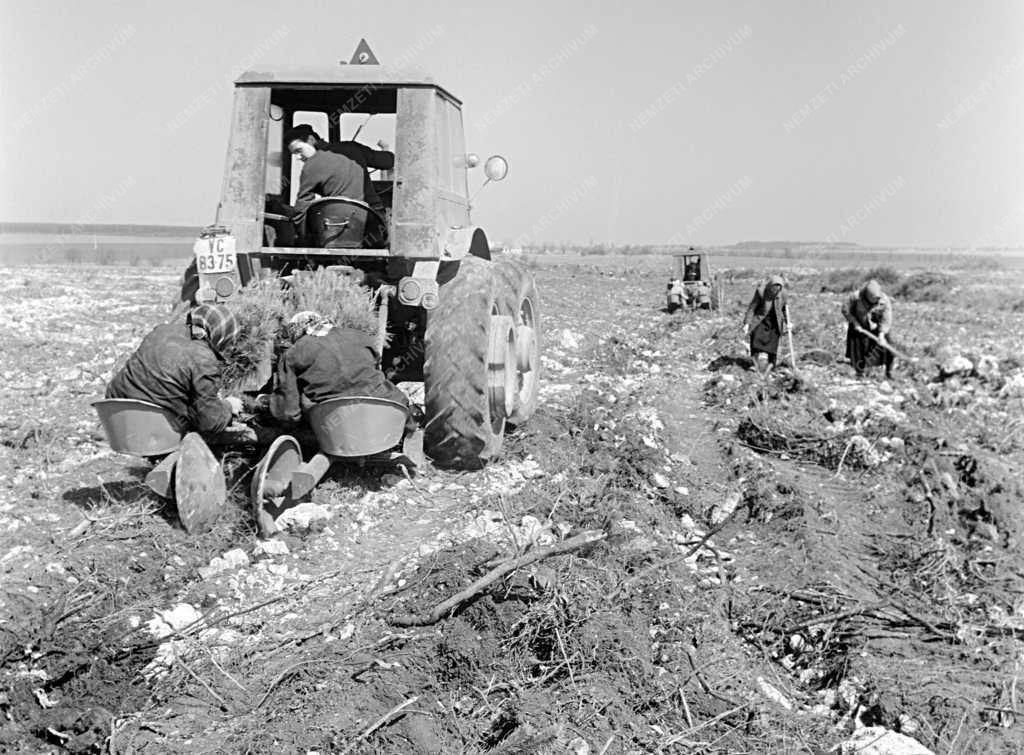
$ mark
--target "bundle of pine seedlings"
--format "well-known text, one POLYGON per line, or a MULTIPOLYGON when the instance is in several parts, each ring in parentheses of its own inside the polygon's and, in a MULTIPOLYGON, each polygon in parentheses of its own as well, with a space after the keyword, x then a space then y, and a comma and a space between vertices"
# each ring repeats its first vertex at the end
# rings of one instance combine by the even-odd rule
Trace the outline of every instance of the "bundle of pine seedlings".
POLYGON ((338 328, 351 328, 377 338, 379 327, 377 308, 377 298, 374 292, 351 277, 322 268, 314 272, 301 272, 293 275, 289 292, 289 317, 298 312, 313 311, 328 319, 338 328))
POLYGON ((277 277, 256 282, 240 290, 236 296, 226 302, 226 306, 232 311, 240 323, 241 331, 235 342, 222 353, 224 364, 221 376, 221 389, 227 393, 248 390, 257 390, 269 380, 273 370, 275 343, 282 325, 291 310, 289 299, 290 293, 277 277))
POLYGON ((314 272, 301 271, 285 279, 275 277, 258 281, 240 290, 226 305, 237 317, 241 326, 241 335, 222 355, 225 364, 222 372, 221 389, 226 392, 259 390, 271 377, 277 356, 289 345, 285 325, 292 316, 301 311, 313 311, 330 320, 335 326, 355 329, 377 338, 379 327, 376 294, 350 277, 323 268, 314 272))

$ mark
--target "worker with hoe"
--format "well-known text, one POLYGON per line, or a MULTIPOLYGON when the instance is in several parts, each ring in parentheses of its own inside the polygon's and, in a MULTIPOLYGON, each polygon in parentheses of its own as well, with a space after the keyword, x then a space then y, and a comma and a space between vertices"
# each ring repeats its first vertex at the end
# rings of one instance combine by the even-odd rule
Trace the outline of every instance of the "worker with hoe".
POLYGON ((892 301, 882 290, 877 280, 871 279, 845 301, 841 311, 848 324, 846 343, 846 354, 858 377, 863 376, 867 368, 885 366, 885 378, 892 379, 894 356, 888 341, 892 323, 892 301))
POLYGON ((784 288, 785 282, 781 275, 770 275, 766 282, 757 286, 747 308, 743 321, 743 331, 745 336, 749 337, 749 353, 756 363, 761 361, 762 355, 770 367, 776 366, 780 337, 790 326, 788 315, 788 303, 784 288))
POLYGON ((241 328, 236 316, 222 305, 204 304, 190 310, 184 325, 180 323, 159 325, 145 336, 141 344, 107 386, 105 396, 109 399, 119 398, 145 400, 166 409, 176 417, 180 431, 195 431, 206 435, 220 433, 242 409, 241 399, 234 397, 220 398, 218 390, 225 352, 239 336, 241 328))
MULTIPOLYGON (((358 329, 337 326, 329 319, 314 311, 302 311, 291 317, 283 331, 288 346, 278 360, 274 392, 269 398, 268 407, 274 418, 285 423, 297 422, 310 406, 332 398, 348 396, 368 396, 392 400, 409 408, 408 400, 404 393, 389 381, 378 367, 380 357, 374 339, 358 329)), ((406 428, 407 432, 415 430, 417 424, 410 415, 406 428)))

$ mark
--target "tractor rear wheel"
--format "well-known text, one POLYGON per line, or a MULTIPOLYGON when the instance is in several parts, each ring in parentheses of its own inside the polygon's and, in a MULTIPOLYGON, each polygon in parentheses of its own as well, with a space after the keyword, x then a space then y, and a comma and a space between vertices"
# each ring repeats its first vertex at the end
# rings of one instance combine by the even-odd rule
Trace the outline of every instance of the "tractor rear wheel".
POLYGON ((497 456, 501 448, 506 421, 514 406, 516 366, 515 331, 511 316, 503 313, 497 294, 500 283, 491 262, 467 255, 461 262, 456 276, 440 287, 438 306, 427 314, 424 365, 425 414, 424 451, 440 466, 476 470, 497 456))
POLYGON ((506 258, 494 262, 499 292, 499 307, 502 313, 511 316, 515 330, 516 354, 516 388, 512 412, 507 419, 509 423, 517 426, 526 422, 534 413, 537 408, 541 368, 540 357, 541 331, 539 303, 535 282, 531 273, 517 261, 506 258))

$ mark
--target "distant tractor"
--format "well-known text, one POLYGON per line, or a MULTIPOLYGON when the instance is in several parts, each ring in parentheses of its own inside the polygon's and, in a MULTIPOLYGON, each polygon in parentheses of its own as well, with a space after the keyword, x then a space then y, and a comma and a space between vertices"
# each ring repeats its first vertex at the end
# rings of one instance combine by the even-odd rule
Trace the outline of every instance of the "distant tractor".
MULTIPOLYGON (((484 230, 471 222, 467 173, 482 162, 465 148, 461 101, 422 71, 381 66, 363 40, 349 64, 318 68, 269 68, 244 72, 235 83, 233 120, 216 223, 203 231, 195 246, 195 257, 183 280, 179 307, 229 300, 242 287, 255 280, 325 267, 356 278, 379 294, 380 316, 390 336, 380 364, 391 381, 423 381, 425 407, 423 451, 441 466, 478 469, 499 452, 506 427, 523 423, 536 411, 540 369, 540 320, 537 290, 532 275, 512 259, 493 254, 484 230), (364 128, 394 140, 394 168, 369 175, 384 210, 350 197, 332 196, 315 199, 299 228, 282 209, 293 206, 299 174, 283 136, 293 125, 309 123, 331 143, 355 139, 364 128)), ((504 158, 495 155, 483 163, 486 182, 504 180, 509 167, 504 158)))
POLYGON ((718 310, 722 299, 721 284, 717 276, 711 276, 708 253, 691 249, 687 252, 673 255, 673 273, 667 287, 666 311, 673 313, 682 309, 692 310, 699 309, 718 310))

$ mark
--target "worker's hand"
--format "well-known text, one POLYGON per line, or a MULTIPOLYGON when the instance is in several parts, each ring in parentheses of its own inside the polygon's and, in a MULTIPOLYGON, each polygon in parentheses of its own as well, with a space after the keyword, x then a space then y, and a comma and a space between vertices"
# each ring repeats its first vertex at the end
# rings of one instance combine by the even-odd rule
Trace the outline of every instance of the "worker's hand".
POLYGON ((383 139, 379 139, 377 142, 377 145, 380 150, 387 151, 391 151, 391 147, 389 143, 383 139))
POLYGON ((742 325, 742 331, 744 335, 745 335, 749 334, 750 328, 748 323, 744 322, 742 325))
POLYGON ((882 343, 886 343, 886 334, 882 332, 878 332, 877 335, 878 340, 882 343))
POLYGON ((233 416, 241 413, 243 409, 243 401, 238 397, 234 396, 230 396, 224 399, 230 405, 233 416))
POLYGON ((254 397, 247 395, 242 397, 243 406, 245 411, 251 413, 258 413, 267 410, 269 406, 269 396, 266 394, 259 394, 254 397))

